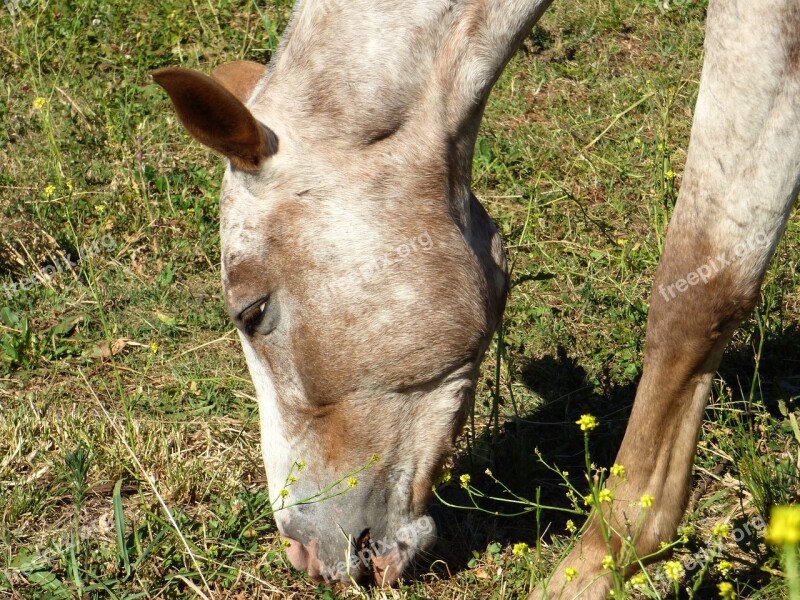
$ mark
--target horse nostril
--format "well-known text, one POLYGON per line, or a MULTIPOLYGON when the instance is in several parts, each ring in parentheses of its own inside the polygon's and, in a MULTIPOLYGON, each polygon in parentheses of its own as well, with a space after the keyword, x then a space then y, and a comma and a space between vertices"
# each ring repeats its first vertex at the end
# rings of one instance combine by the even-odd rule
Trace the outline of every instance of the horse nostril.
POLYGON ((290 544, 286 550, 287 557, 294 568, 301 571, 305 571, 308 567, 308 561, 309 557, 308 552, 303 544, 300 542, 291 538, 282 538, 290 544))
POLYGON ((286 551, 288 557, 290 562, 295 569, 302 571, 306 571, 308 575, 313 581, 318 582, 322 580, 321 575, 321 570, 322 566, 317 556, 316 543, 313 539, 307 548, 302 542, 286 537, 284 539, 289 542, 289 546, 286 551))

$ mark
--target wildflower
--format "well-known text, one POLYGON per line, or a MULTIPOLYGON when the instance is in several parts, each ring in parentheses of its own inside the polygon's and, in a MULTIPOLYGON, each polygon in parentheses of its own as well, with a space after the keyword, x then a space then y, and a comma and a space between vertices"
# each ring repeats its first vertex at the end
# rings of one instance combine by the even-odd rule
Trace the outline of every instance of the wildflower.
POLYGON ((68 190, 70 193, 73 191, 74 187, 73 181, 71 179, 67 179, 66 181, 66 185, 68 190))
POLYGON ((800 505, 791 505, 789 506, 777 506, 772 508, 770 522, 766 534, 766 540, 773 544, 782 546, 796 544, 800 543, 800 505))
POLYGON ((485 474, 490 477, 493 477, 492 471, 488 468, 485 470, 485 474))
POLYGON ((717 566, 717 570, 724 576, 728 575, 732 567, 732 563, 726 560, 721 560, 717 566))
POLYGON ((620 478, 625 478, 625 466, 621 465, 615 463, 610 469, 610 473, 615 477, 620 478))
POLYGON ((613 492, 609 489, 605 488, 599 492, 598 497, 600 502, 611 502, 613 499, 613 492))
POLYGON ((678 581, 684 574, 684 569, 679 561, 668 561, 664 566, 664 570, 667 577, 673 581, 678 581))
POLYGON ((46 198, 49 198, 53 196, 56 190, 55 185, 54 187, 51 183, 50 185, 46 186, 44 190, 44 194, 46 198))
POLYGON ((640 499, 640 504, 642 508, 651 508, 653 505, 654 496, 647 494, 643 494, 640 499))
POLYGON ((105 210, 106 206, 102 204, 98 204, 94 206, 95 211, 98 213, 102 214, 105 210))
POLYGON ((42 97, 38 97, 34 99, 33 104, 33 108, 36 110, 41 110, 46 106, 47 102, 48 101, 44 98, 42 97))
POLYGON ((712 527, 712 536, 719 540, 725 539, 729 535, 730 531, 730 526, 727 524, 718 524, 712 527))
POLYGON ((439 483, 441 484, 445 484, 450 482, 452 478, 452 474, 450 469, 445 467, 439 479, 439 483))
POLYGON ((155 354, 158 351, 159 347, 158 343, 154 342, 150 344, 149 348, 150 352, 155 354))
POLYGON ((578 575, 578 573, 576 569, 572 567, 567 567, 564 572, 565 574, 566 581, 569 582, 575 579, 578 575))
POLYGON ((352 488, 356 487, 358 483, 358 479, 354 477, 350 477, 347 482, 348 486, 352 488))
POLYGON ((584 496, 584 504, 587 506, 593 506, 594 504, 594 498, 591 494, 584 496))
POLYGON ((288 489, 284 488, 279 492, 280 497, 282 498, 286 498, 289 496, 289 492, 288 489))
POLYGON ((572 520, 571 519, 566 522, 566 529, 572 534, 574 534, 577 530, 577 528, 572 520))
POLYGON ((684 526, 679 531, 681 535, 681 543, 688 544, 690 538, 694 533, 692 526, 684 526))
POLYGON ((603 569, 611 569, 615 566, 615 562, 612 556, 611 555, 607 555, 603 558, 602 563, 602 565, 603 569))
POLYGON ((669 545, 669 543, 665 541, 661 541, 659 545, 659 547, 661 550, 666 549, 669 545))
POLYGON ((288 478, 288 484, 290 485, 296 483, 298 479, 297 478, 296 476, 292 475, 291 474, 288 478))
POLYGON ((665 178, 668 180, 672 180, 675 178, 675 174, 673 170, 671 169, 665 173, 665 178))
POLYGON ((640 138, 638 137, 637 137, 633 139, 635 145, 636 144, 640 144, 642 143, 640 138))
POLYGON ((718 584, 719 596, 725 600, 735 600, 736 596, 733 586, 730 582, 722 582, 718 584))
POLYGON ((580 419, 575 423, 579 425, 582 431, 587 432, 592 430, 596 428, 598 424, 596 417, 590 414, 585 414, 580 417, 580 419))
POLYGON ((468 488, 469 484, 470 484, 471 478, 469 474, 461 474, 460 479, 461 487, 466 488, 464 489, 468 488))
POLYGON ((378 454, 373 454, 371 457, 371 462, 374 463, 375 463, 379 462, 380 458, 378 454))
POLYGON ((515 556, 521 556, 529 552, 529 547, 525 542, 521 542, 514 545, 512 549, 512 554, 515 556))
POLYGON ((639 572, 630 578, 629 582, 631 586, 636 587, 643 586, 647 584, 647 576, 643 572, 639 572))
POLYGON ((301 462, 296 463, 298 471, 303 471, 306 467, 306 463, 303 461, 299 461, 301 462))

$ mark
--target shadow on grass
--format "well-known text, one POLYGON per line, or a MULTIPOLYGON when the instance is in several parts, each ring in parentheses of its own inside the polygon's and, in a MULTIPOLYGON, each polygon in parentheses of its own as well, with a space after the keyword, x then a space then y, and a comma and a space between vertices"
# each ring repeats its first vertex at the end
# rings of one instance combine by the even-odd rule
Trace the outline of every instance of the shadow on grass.
MULTIPOLYGON (((638 382, 621 385, 592 385, 583 368, 560 347, 555 355, 529 361, 521 370, 521 381, 543 400, 533 412, 503 422, 495 440, 489 430, 478 438, 471 453, 464 452, 456 458, 452 484, 438 489, 445 503, 461 506, 472 505, 467 492, 458 485, 459 474, 470 473, 472 485, 488 495, 510 497, 484 471, 488 469, 515 494, 526 499, 535 499, 539 488, 539 503, 563 509, 572 508, 562 479, 543 465, 536 455, 537 448, 546 463, 568 473, 571 482, 581 493, 587 489, 583 434, 575 423, 582 414, 590 413, 598 418, 599 425, 590 436, 589 450, 593 464, 605 468, 612 464, 624 434, 638 382)), ((483 553, 489 543, 496 542, 504 546, 522 541, 533 547, 538 535, 548 541, 552 535, 567 535, 566 522, 571 518, 579 528, 584 517, 570 515, 559 510, 542 510, 538 528, 536 512, 515 516, 499 516, 475 510, 453 509, 436 500, 431 510, 441 537, 429 560, 419 565, 417 574, 437 560, 435 571, 453 574, 470 568, 474 550, 483 553)), ((783 402, 790 411, 800 407, 800 328, 794 325, 777 332, 766 332, 760 367, 760 393, 757 397, 772 415, 780 418, 779 403, 783 402)), ((749 392, 756 361, 754 348, 744 343, 728 348, 720 370, 723 380, 730 382, 736 396, 749 392)), ((770 577, 755 562, 752 567, 736 571, 737 580, 757 590, 769 583, 770 577)), ((478 504, 486 510, 508 515, 519 509, 513 505, 484 499, 478 504)), ((699 592, 717 593, 717 575, 707 575, 699 592)), ((752 557, 760 552, 741 548, 752 557)), ((709 411, 705 418, 714 418, 714 411, 709 411)))
MULTIPOLYGON (((635 393, 635 384, 621 386, 607 385, 600 394, 589 381, 587 372, 560 347, 556 354, 527 362, 521 369, 521 381, 542 400, 536 410, 502 422, 496 439, 490 430, 479 436, 471 453, 465 452, 456 457, 452 484, 439 488, 439 494, 446 503, 461 506, 472 506, 468 494, 458 483, 460 473, 469 473, 474 487, 491 496, 510 498, 510 494, 485 473, 487 469, 514 494, 522 498, 534 500, 538 491, 540 504, 563 509, 572 509, 562 478, 544 465, 536 456, 537 449, 546 463, 568 473, 570 481, 580 492, 587 489, 583 434, 576 422, 582 414, 590 413, 598 418, 599 425, 590 437, 590 455, 594 463, 601 466, 610 466, 621 442, 635 393)), ((440 535, 439 543, 433 551, 433 559, 443 561, 452 573, 467 569, 474 550, 481 552, 493 541, 504 545, 524 542, 534 547, 537 537, 537 516, 535 511, 515 516, 499 516, 485 512, 450 508, 437 499, 431 510, 440 535)), ((566 521, 571 518, 579 527, 584 517, 557 510, 543 510, 540 515, 540 535, 547 539, 554 534, 566 534, 566 521)), ((484 510, 510 515, 520 510, 519 505, 484 499, 478 503, 484 510)))

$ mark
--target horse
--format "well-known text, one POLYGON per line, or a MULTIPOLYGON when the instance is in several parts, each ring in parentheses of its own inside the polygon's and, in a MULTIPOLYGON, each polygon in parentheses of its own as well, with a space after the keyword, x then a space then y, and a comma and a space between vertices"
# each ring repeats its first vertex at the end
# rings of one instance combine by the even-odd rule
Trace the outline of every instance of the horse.
MULTIPOLYGON (((190 69, 168 67, 154 72, 189 134, 228 160, 220 194, 222 281, 226 309, 237 328, 258 399, 263 456, 276 520, 292 564, 315 580, 394 582, 435 539, 435 528, 427 510, 434 484, 468 415, 482 358, 501 319, 510 284, 499 232, 471 190, 471 164, 479 126, 490 91, 510 58, 551 2, 547 0, 297 0, 281 42, 269 65, 235 61, 217 68, 211 77, 190 69)), ((631 575, 640 565, 629 557, 653 555, 674 534, 687 502, 692 462, 713 376, 732 334, 754 308, 765 273, 800 189, 800 4, 795 0, 711 0, 707 14, 704 60, 684 175, 650 296, 642 376, 616 462, 626 470, 605 482, 614 499, 595 512, 583 536, 546 584, 530 593, 532 597, 604 599, 613 584, 602 562, 608 554, 631 575)))

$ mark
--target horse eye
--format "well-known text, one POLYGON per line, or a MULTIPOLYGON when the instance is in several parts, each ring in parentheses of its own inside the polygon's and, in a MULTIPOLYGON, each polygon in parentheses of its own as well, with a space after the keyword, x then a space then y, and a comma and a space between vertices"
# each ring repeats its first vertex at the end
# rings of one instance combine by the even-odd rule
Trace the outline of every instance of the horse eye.
POLYGON ((269 331, 260 331, 260 326, 264 320, 264 317, 269 307, 269 296, 258 300, 243 310, 238 316, 238 322, 241 323, 242 329, 249 335, 253 335, 258 329, 260 333, 269 333, 269 331))

